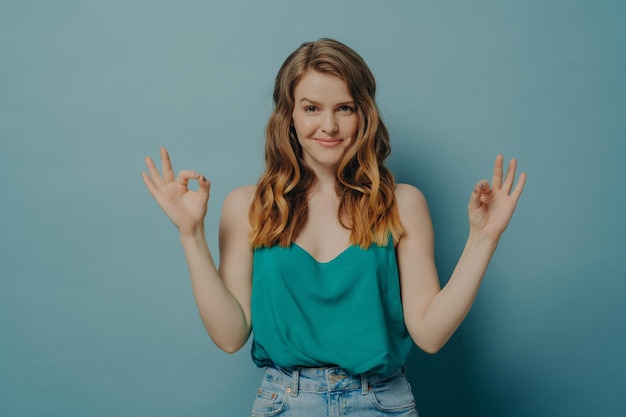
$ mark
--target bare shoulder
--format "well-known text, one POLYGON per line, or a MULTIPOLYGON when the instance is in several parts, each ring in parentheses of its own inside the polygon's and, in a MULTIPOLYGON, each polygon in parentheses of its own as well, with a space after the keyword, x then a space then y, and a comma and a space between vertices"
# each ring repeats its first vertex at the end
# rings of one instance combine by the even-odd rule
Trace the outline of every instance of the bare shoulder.
POLYGON ((245 206, 246 210, 248 209, 254 197, 256 191, 257 185, 246 185, 234 189, 229 193, 225 199, 224 204, 224 208, 235 209, 245 206))
POLYGON ((412 240, 416 236, 426 237, 432 235, 432 223, 426 199, 423 193, 417 188, 408 184, 397 184, 395 190, 395 195, 401 222, 404 229, 404 233, 400 241, 412 240))
POLYGON ((396 184, 395 191, 395 197, 401 217, 410 213, 414 213, 416 209, 420 209, 427 208, 426 198, 420 190, 414 186, 402 183, 400 184, 396 184))
POLYGON ((250 207, 255 195, 256 189, 256 185, 246 185, 234 189, 225 198, 222 209, 222 220, 227 221, 231 220, 239 223, 248 225, 248 215, 250 207))

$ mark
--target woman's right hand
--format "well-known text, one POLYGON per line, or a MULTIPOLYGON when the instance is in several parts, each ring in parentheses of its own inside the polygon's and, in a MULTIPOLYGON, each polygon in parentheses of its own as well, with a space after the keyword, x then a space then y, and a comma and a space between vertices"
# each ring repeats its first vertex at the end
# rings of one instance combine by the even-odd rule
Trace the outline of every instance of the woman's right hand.
POLYGON ((206 214, 210 190, 210 182, 203 176, 192 170, 184 170, 180 171, 177 178, 175 178, 168 152, 164 147, 160 151, 163 175, 161 176, 151 157, 144 158, 150 174, 142 172, 142 176, 148 190, 159 205, 178 229, 181 236, 190 235, 200 232, 204 233, 203 226, 204 218, 206 214), (189 191, 188 182, 193 179, 197 180, 199 184, 198 191, 189 191))

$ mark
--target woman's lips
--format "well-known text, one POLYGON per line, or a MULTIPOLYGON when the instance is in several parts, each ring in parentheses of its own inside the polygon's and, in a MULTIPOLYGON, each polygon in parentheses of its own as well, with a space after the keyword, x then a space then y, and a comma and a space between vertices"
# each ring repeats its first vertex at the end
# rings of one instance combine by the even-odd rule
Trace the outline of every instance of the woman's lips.
POLYGON ((336 146, 342 142, 342 140, 340 139, 326 139, 314 138, 315 141, 321 145, 325 147, 332 147, 336 146))

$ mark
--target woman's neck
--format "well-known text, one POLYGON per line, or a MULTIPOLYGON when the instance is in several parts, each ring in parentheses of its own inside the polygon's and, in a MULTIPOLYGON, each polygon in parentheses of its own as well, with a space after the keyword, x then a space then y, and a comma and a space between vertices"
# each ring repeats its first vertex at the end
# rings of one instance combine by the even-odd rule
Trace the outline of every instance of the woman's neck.
POLYGON ((336 172, 323 171, 321 172, 315 172, 316 182, 312 190, 311 194, 336 194, 336 189, 337 177, 336 172))

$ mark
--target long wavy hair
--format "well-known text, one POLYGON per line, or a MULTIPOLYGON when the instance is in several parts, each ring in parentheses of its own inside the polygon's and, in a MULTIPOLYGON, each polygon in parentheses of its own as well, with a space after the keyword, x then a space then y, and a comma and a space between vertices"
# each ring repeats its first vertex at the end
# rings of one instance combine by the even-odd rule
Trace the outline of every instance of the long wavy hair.
POLYGON ((383 246, 388 243, 390 232, 397 241, 403 232, 394 195, 394 177, 383 163, 390 153, 389 134, 380 116, 375 100, 376 83, 373 75, 364 61, 355 51, 340 42, 330 39, 321 39, 314 42, 304 43, 285 60, 276 77, 273 94, 274 107, 266 127, 265 161, 266 167, 257 185, 256 194, 250 209, 251 243, 253 247, 289 246, 296 238, 306 223, 308 211, 307 196, 316 182, 316 176, 303 160, 302 151, 292 124, 292 115, 294 108, 294 89, 307 70, 336 76, 345 81, 355 103, 359 124, 355 144, 349 148, 337 168, 336 192, 340 199, 338 217, 342 225, 351 231, 350 242, 367 249, 372 243, 383 246))

